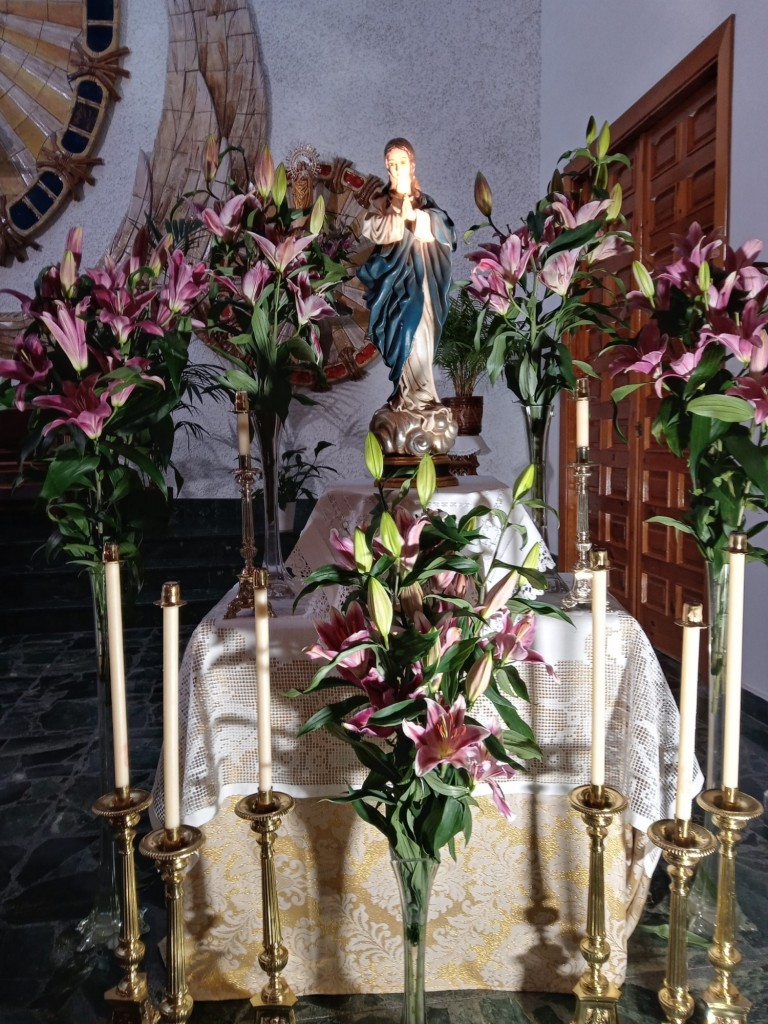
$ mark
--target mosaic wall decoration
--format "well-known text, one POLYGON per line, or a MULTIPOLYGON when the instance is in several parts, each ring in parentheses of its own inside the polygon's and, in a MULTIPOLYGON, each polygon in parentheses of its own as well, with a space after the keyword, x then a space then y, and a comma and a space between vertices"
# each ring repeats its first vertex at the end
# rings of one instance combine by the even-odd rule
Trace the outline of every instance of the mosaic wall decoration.
POLYGON ((119 0, 0 0, 0 264, 7 265, 14 259, 24 259, 26 249, 71 197, 79 199, 84 185, 94 183, 92 168, 103 161, 93 155, 110 103, 119 99, 116 80, 129 74, 119 63, 129 50, 119 46, 119 0))

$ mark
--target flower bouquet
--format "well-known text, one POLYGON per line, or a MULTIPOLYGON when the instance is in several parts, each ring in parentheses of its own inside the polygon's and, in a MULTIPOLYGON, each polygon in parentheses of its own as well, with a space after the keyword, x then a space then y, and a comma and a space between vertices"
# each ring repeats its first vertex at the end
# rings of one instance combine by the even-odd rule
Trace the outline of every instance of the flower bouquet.
POLYGON ((55 527, 48 546, 51 555, 61 551, 94 574, 100 571, 104 540, 119 542, 122 558, 138 570, 140 539, 149 508, 165 502, 175 429, 171 414, 183 404, 192 308, 207 286, 204 265, 189 266, 180 250, 172 251, 167 237, 151 252, 146 231, 138 232, 131 256, 119 265, 107 257, 103 268, 81 271, 82 228, 69 232, 63 261, 42 271, 31 297, 15 293, 32 322, 17 338, 14 359, 0 361, 0 405, 32 410, 30 432, 22 453, 22 473, 43 468, 41 496, 47 501, 47 512, 55 527))
POLYGON ((575 390, 574 365, 594 377, 591 366, 573 360, 564 337, 580 328, 589 327, 611 334, 616 330, 616 314, 598 298, 598 287, 610 292, 622 287, 605 266, 609 259, 629 250, 631 238, 621 226, 622 187, 617 183, 607 192, 611 164, 629 165, 626 156, 610 153, 610 131, 607 122, 598 134, 594 119, 590 119, 585 146, 563 154, 548 191, 517 229, 499 227, 493 221, 493 196, 485 177, 478 172, 475 187, 475 203, 488 222, 468 230, 466 239, 485 226, 492 228, 496 240, 484 243, 466 257, 475 265, 469 281, 463 287, 483 308, 477 320, 476 348, 480 348, 480 332, 488 329, 488 373, 494 383, 503 371, 508 387, 525 410, 530 459, 535 468, 533 519, 547 542, 545 473, 547 436, 555 401, 561 389, 575 390), (566 192, 563 179, 569 180, 572 188, 566 192))
MULTIPOLYGON (((0 406, 31 410, 30 431, 22 452, 22 474, 43 473, 41 494, 54 527, 47 546, 50 556, 63 552, 71 563, 86 567, 91 587, 96 639, 101 791, 105 793, 112 784, 107 737, 109 678, 105 581, 102 554, 105 540, 116 542, 137 586, 140 578, 140 539, 151 516, 166 511, 167 485, 175 431, 173 412, 183 406, 188 383, 186 374, 193 305, 206 289, 206 271, 202 265, 190 266, 180 251, 171 251, 167 237, 151 252, 146 231, 138 232, 132 254, 121 265, 108 258, 101 269, 80 270, 83 230, 76 228, 69 232, 63 261, 44 270, 36 282, 34 296, 17 295, 31 324, 17 337, 14 360, 0 360, 0 406)), ((115 942, 118 926, 112 843, 104 827, 101 834, 99 886, 93 911, 80 926, 84 945, 115 942)))
MULTIPOLYGON (((457 835, 469 841, 472 829, 473 791, 486 783, 501 814, 513 817, 502 788, 524 761, 541 756, 534 736, 513 702, 529 698, 516 665, 524 661, 545 662, 533 648, 536 612, 563 613, 515 595, 522 577, 537 578, 538 545, 533 546, 523 567, 493 564, 499 578, 490 588, 467 549, 483 538, 483 519, 496 515, 506 527, 507 515, 480 505, 459 519, 429 509, 435 487, 435 470, 430 456, 423 456, 415 480, 421 511, 411 512, 404 503, 408 482, 397 493, 382 490, 383 454, 376 438, 370 433, 366 442, 366 462, 379 488, 379 502, 369 524, 358 526, 351 538, 332 532, 331 540, 338 560, 309 574, 300 597, 326 585, 347 588, 342 609, 333 608, 329 621, 316 623, 318 642, 307 651, 311 658, 324 662, 305 692, 344 688, 350 693, 320 709, 300 730, 303 735, 324 727, 349 744, 369 773, 361 787, 339 798, 386 836, 403 895, 406 960, 406 1019, 410 1021, 423 1017, 423 943, 429 888, 444 847, 454 856, 457 835)), ((530 468, 514 486, 514 501, 519 502, 530 485, 530 468)))
MULTIPOLYGON (((612 375, 637 374, 644 379, 617 387, 612 394, 617 403, 637 389, 652 387, 661 401, 652 423, 654 437, 687 463, 691 485, 687 509, 679 520, 660 515, 651 519, 692 536, 707 565, 710 576, 710 730, 708 757, 708 785, 719 784, 722 684, 724 655, 727 552, 730 534, 743 531, 751 538, 765 526, 768 503, 768 279, 764 265, 756 262, 762 242, 751 240, 736 250, 715 236, 707 236, 695 222, 684 237, 676 238, 672 262, 649 272, 639 261, 633 265, 638 290, 629 293, 630 305, 650 315, 633 340, 612 345, 604 351, 612 375), (758 514, 751 526, 747 520, 748 512, 758 514)), ((749 557, 768 563, 768 550, 750 544, 749 557)))
POLYGON ((318 383, 324 382, 320 323, 335 314, 330 291, 347 274, 343 267, 325 251, 321 234, 326 214, 321 196, 310 211, 290 207, 285 166, 274 167, 268 147, 263 148, 255 168, 254 180, 244 188, 230 175, 218 196, 214 180, 223 158, 241 151, 227 150, 220 156, 214 139, 210 139, 206 159, 207 191, 189 198, 194 220, 186 231, 204 231, 210 275, 208 334, 210 344, 232 364, 219 378, 227 390, 248 392, 259 446, 264 477, 265 537, 264 564, 270 572, 272 597, 293 595, 280 551, 277 510, 278 506, 277 478, 281 432, 293 400, 310 405, 314 402, 294 385, 298 370, 311 369, 318 383))

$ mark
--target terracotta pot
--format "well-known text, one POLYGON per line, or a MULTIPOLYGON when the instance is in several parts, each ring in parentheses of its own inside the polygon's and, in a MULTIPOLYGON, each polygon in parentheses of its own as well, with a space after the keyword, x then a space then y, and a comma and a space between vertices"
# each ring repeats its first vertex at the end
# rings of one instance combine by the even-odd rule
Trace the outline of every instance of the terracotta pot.
POLYGON ((483 396, 455 396, 442 399, 443 404, 451 410, 456 421, 459 435, 476 435, 481 434, 483 410, 483 396))

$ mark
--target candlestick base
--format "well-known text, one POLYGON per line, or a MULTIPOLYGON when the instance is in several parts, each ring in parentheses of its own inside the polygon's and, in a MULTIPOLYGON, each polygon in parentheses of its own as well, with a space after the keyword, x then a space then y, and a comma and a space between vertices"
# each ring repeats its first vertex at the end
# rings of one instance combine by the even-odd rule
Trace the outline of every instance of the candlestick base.
POLYGON ((118 985, 106 992, 104 998, 112 1013, 112 1024, 152 1024, 157 1019, 148 994, 146 976, 139 968, 144 957, 145 947, 141 940, 135 869, 134 838, 142 814, 152 803, 152 795, 144 790, 126 788, 105 794, 97 799, 92 808, 94 815, 106 819, 113 830, 120 858, 122 890, 120 894, 121 920, 119 941, 115 949, 115 956, 123 971, 123 977, 118 985))
POLYGON ((167 980, 165 993, 158 1006, 159 1018, 165 1024, 185 1024, 192 1012, 193 1001, 187 986, 186 977, 183 929, 183 881, 205 839, 199 829, 182 824, 176 828, 155 830, 144 837, 140 843, 140 850, 145 856, 154 861, 165 885, 165 897, 168 927, 167 946, 167 980))
POLYGON ((704 790, 697 798, 698 805, 710 815, 717 830, 720 847, 715 927, 713 941, 708 952, 708 957, 716 973, 716 978, 706 989, 703 999, 708 1008, 708 1024, 746 1023, 752 1004, 741 995, 732 977, 742 958, 735 944, 737 911, 735 870, 736 848, 749 821, 762 816, 763 808, 759 801, 736 789, 723 789, 704 790))
POLYGON ((237 816, 250 822, 251 830, 256 834, 261 850, 263 946, 258 958, 260 966, 268 976, 268 983, 250 1001, 259 1018, 281 1016, 286 1017, 290 1024, 295 1024, 294 1007, 298 999, 281 974, 289 959, 288 949, 283 945, 274 859, 274 841, 282 820, 294 807, 294 800, 285 793, 271 790, 256 793, 241 799, 234 808, 237 816))
POLYGON ((667 864, 670 878, 670 910, 667 972, 658 996, 661 1007, 670 1024, 684 1024, 694 1012, 694 1001, 688 986, 687 935, 687 903, 691 880, 698 862, 715 851, 717 844, 714 836, 704 827, 692 822, 683 823, 678 820, 666 819, 653 823, 648 830, 649 839, 660 849, 667 864))
POLYGON ((576 1011, 572 1024, 618 1024, 617 1003, 621 995, 620 988, 607 979, 600 969, 610 958, 610 947, 605 935, 604 841, 613 816, 621 814, 627 805, 627 800, 620 792, 608 786, 594 786, 590 784, 574 788, 568 796, 572 808, 582 815, 590 840, 589 882, 586 933, 580 945, 587 967, 573 991, 577 1001, 576 1011))
POLYGON ((573 609, 580 606, 587 606, 591 604, 592 594, 592 575, 588 564, 582 565, 578 561, 573 568, 573 578, 571 588, 562 601, 562 608, 573 609))

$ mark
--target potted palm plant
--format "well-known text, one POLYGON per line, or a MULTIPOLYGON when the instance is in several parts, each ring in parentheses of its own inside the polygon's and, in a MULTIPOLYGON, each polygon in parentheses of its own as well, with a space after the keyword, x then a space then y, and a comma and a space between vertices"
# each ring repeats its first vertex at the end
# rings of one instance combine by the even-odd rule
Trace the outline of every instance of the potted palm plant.
POLYGON ((483 397, 474 394, 477 384, 487 373, 486 367, 489 351, 487 343, 489 332, 488 317, 478 320, 482 308, 463 290, 450 300, 448 313, 434 361, 435 365, 441 368, 452 383, 455 395, 441 399, 452 411, 458 427, 458 435, 477 435, 482 431, 483 397))

